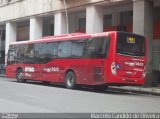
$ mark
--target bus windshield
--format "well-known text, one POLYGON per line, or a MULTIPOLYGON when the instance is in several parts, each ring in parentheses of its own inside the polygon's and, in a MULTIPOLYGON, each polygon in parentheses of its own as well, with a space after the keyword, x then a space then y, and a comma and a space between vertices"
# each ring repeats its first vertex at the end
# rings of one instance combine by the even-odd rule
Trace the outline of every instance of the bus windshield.
POLYGON ((125 55, 136 56, 145 56, 145 37, 138 35, 126 33, 118 33, 117 48, 117 53, 125 55))

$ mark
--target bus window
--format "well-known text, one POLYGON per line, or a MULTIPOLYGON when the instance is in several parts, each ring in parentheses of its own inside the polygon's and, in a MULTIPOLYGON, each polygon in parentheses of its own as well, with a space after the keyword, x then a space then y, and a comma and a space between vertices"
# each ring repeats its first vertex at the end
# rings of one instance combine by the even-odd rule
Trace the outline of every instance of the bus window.
POLYGON ((63 58, 70 57, 71 57, 72 43, 71 41, 67 41, 59 43, 58 52, 58 56, 63 58))
POLYGON ((73 42, 72 43, 72 55, 73 59, 75 57, 83 57, 84 56, 84 52, 86 41, 75 41, 73 42))
POLYGON ((132 35, 123 33, 119 33, 118 37, 117 46, 117 53, 124 54, 124 55, 139 56, 145 56, 145 37, 139 36, 138 35, 134 36, 132 33, 132 35))
POLYGON ((107 52, 109 44, 109 37, 97 37, 99 38, 94 38, 89 40, 88 45, 88 55, 89 57, 98 58, 105 58, 107 54, 108 50, 107 52))
POLYGON ((32 62, 34 65, 34 60, 35 62, 34 57, 34 44, 27 44, 25 45, 26 49, 24 56, 24 62, 27 63, 31 64, 32 62))
POLYGON ((34 57, 35 61, 33 62, 37 63, 42 64, 40 63, 45 63, 46 62, 45 59, 46 59, 45 54, 46 48, 45 47, 45 43, 37 43, 39 44, 34 44, 34 51, 35 49, 34 53, 35 59, 34 57))
POLYGON ((17 54, 16 52, 17 56, 16 57, 16 62, 19 63, 23 63, 25 59, 25 55, 27 46, 26 44, 21 44, 23 45, 17 45, 16 50, 17 54))
POLYGON ((50 42, 48 43, 46 43, 46 62, 48 62, 56 58, 57 58, 58 54, 58 43, 50 42))
POLYGON ((8 52, 8 57, 7 64, 14 64, 15 62, 16 53, 14 49, 10 49, 8 52))

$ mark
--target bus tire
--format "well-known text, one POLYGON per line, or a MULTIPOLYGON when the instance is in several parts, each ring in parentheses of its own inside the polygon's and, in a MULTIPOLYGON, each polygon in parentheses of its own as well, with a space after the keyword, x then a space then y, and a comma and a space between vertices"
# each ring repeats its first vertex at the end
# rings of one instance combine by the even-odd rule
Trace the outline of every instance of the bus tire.
POLYGON ((16 76, 17 82, 22 83, 26 82, 25 78, 24 80, 23 77, 23 73, 21 69, 19 69, 16 74, 16 76))
POLYGON ((74 72, 73 71, 69 71, 66 75, 65 80, 65 86, 69 89, 75 89, 76 85, 76 77, 74 72))

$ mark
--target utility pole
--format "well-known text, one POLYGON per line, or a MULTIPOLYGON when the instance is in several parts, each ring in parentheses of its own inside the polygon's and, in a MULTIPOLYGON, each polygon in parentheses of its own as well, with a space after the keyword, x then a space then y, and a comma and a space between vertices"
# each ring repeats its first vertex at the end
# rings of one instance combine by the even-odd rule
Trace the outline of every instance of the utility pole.
POLYGON ((66 27, 67 33, 68 35, 69 32, 69 28, 68 17, 68 13, 66 5, 66 0, 63 0, 64 5, 65 9, 66 19, 67 29, 66 27))

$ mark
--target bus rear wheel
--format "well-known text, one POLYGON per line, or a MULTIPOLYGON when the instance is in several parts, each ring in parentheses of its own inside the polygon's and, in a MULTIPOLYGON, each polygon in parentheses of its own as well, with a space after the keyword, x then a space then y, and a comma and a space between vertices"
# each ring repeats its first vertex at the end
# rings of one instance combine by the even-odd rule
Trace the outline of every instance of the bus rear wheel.
POLYGON ((69 71, 66 75, 65 80, 65 86, 69 89, 74 89, 76 86, 76 77, 73 71, 69 71))
POLYGON ((21 69, 17 71, 16 76, 17 82, 22 83, 26 82, 25 78, 24 80, 23 77, 23 73, 21 69))

